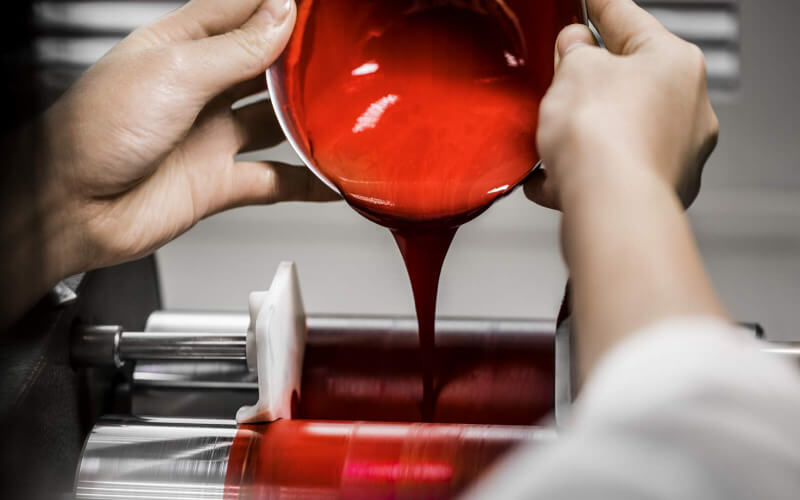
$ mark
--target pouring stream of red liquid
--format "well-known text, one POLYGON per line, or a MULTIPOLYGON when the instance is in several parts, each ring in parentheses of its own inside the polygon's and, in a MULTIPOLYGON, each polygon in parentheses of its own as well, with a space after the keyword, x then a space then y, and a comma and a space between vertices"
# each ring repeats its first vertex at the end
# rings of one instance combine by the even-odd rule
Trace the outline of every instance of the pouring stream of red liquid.
POLYGON ((538 159, 535 147, 538 104, 552 77, 552 46, 561 27, 581 19, 581 0, 301 0, 295 32, 282 59, 286 100, 280 113, 296 126, 295 145, 360 214, 391 229, 403 256, 411 282, 418 317, 423 384, 422 421, 434 418, 436 388, 433 378, 435 357, 434 324, 439 276, 447 251, 458 227, 487 209, 494 200, 510 191, 530 173, 538 159))

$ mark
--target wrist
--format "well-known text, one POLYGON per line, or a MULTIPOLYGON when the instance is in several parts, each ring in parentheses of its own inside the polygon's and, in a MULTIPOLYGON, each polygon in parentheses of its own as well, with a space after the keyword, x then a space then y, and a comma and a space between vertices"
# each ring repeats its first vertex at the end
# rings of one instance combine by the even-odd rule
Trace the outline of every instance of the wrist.
POLYGON ((83 209, 84 199, 69 174, 70 167, 76 162, 67 132, 62 124, 66 121, 58 117, 54 106, 41 118, 40 145, 37 167, 42 173, 41 195, 38 209, 41 214, 49 279, 55 283, 64 278, 87 270, 88 264, 85 231, 86 225, 83 220, 83 209))
POLYGON ((71 193, 57 178, 58 166, 50 161, 55 157, 51 148, 51 139, 43 118, 25 125, 3 140, 0 146, 9 168, 3 170, 3 178, 0 184, 0 208, 3 214, 0 220, 0 262, 3 277, 0 288, 5 299, 0 306, 0 326, 12 321, 60 280, 80 269, 79 254, 75 251, 76 243, 74 218, 70 215, 71 193))
POLYGON ((658 172, 651 164, 652 160, 627 154, 598 154, 582 160, 573 160, 575 166, 581 166, 564 173, 563 178, 559 179, 560 191, 560 202, 563 211, 567 212, 583 206, 595 206, 599 203, 628 204, 632 208, 639 203, 646 203, 654 196, 662 196, 677 199, 675 190, 658 172))

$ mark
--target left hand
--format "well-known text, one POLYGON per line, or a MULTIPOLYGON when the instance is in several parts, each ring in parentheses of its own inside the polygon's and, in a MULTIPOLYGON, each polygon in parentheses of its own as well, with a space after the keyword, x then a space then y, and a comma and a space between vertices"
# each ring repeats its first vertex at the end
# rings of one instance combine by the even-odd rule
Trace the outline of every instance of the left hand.
POLYGON ((307 169, 273 163, 234 161, 236 153, 272 146, 284 140, 267 100, 233 111, 230 105, 239 99, 266 89, 265 71, 281 53, 293 29, 297 9, 293 0, 242 0, 234 2, 194 0, 169 15, 132 33, 91 68, 43 117, 48 177, 47 190, 51 198, 61 200, 63 225, 73 228, 67 243, 62 275, 142 257, 190 228, 201 219, 220 211, 241 205, 297 200, 323 201, 339 199, 307 169))

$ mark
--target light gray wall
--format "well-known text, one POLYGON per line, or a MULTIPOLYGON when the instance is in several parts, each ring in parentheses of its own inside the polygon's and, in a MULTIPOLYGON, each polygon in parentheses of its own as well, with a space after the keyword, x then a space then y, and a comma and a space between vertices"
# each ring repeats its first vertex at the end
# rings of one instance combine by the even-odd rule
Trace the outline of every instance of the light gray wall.
MULTIPOLYGON (((715 105, 723 125, 720 144, 708 167, 703 193, 691 213, 700 244, 711 274, 733 314, 743 320, 762 322, 773 339, 800 339, 800 192, 800 138, 798 94, 800 32, 795 25, 800 16, 800 2, 789 0, 747 0, 741 1, 743 72, 740 89, 732 95, 717 96, 715 105)), ((165 301, 168 308, 245 309, 248 291, 267 287, 279 261, 286 259, 298 262, 307 310, 317 312, 384 313, 413 313, 411 294, 400 257, 388 232, 370 223, 341 203, 329 205, 289 205, 240 209, 205 221, 161 250, 158 255, 165 301)), ((444 268, 440 294, 440 314, 452 315, 519 316, 554 317, 566 275, 557 246, 558 215, 526 202, 518 192, 460 230, 444 268)), ((287 148, 280 148, 267 156, 288 158, 287 148)))

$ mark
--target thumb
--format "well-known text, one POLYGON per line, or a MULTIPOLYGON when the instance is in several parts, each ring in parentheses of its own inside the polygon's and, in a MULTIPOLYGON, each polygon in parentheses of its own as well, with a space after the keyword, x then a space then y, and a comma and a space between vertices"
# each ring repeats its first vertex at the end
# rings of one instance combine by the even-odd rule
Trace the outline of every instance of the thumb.
POLYGON ((568 53, 577 48, 589 46, 597 46, 597 43, 590 29, 585 24, 574 24, 566 27, 561 31, 556 41, 555 50, 555 67, 557 68, 561 61, 568 53))
POLYGON ((226 33, 185 43, 181 47, 182 72, 187 75, 186 84, 207 100, 216 96, 235 84, 251 79, 264 72, 279 56, 287 44, 295 23, 296 9, 294 0, 264 0, 260 6, 242 26, 226 33))

